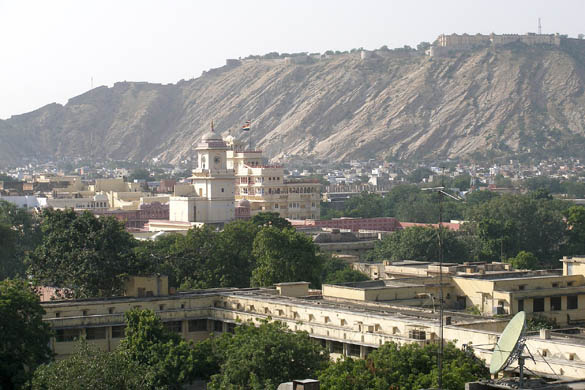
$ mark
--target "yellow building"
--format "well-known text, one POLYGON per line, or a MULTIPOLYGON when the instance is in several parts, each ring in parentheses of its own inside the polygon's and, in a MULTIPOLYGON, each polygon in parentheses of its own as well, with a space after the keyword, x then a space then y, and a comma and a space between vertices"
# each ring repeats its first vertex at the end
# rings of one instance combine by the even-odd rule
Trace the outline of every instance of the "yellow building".
MULTIPOLYGON (((520 311, 526 311, 528 318, 543 317, 550 319, 563 326, 585 321, 585 258, 573 257, 566 257, 561 260, 563 264, 563 270, 513 270, 509 264, 497 263, 467 263, 461 264, 443 263, 443 275, 447 284, 445 288, 446 303, 451 310, 465 310, 478 312, 487 317, 515 314, 520 311)), ((417 278, 421 279, 436 278, 439 272, 439 267, 437 263, 409 261, 402 262, 366 263, 357 263, 352 266, 374 279, 391 280, 409 278, 417 278)), ((438 297, 437 293, 426 289, 420 293, 432 293, 434 298, 438 297)))
POLYGON ((285 180, 284 167, 277 165, 266 165, 261 151, 247 150, 231 136, 226 139, 231 149, 227 151, 228 169, 233 169, 236 177, 235 184, 235 201, 246 200, 250 201, 250 214, 253 216, 261 212, 274 212, 279 213, 281 217, 292 219, 320 219, 320 194, 321 186, 317 180, 305 179, 285 180))
MULTIPOLYGON (((135 295, 113 298, 46 302, 42 304, 46 312, 45 319, 56 332, 50 344, 59 359, 73 352, 78 337, 84 337, 91 343, 106 351, 114 350, 124 336, 124 312, 134 308, 154 310, 168 328, 189 340, 202 340, 213 333, 230 332, 241 321, 259 322, 268 319, 283 321, 291 330, 302 330, 329 349, 334 359, 343 355, 363 357, 386 342, 427 344, 437 342, 440 333, 437 311, 429 301, 429 296, 436 294, 438 286, 434 277, 388 281, 375 281, 337 286, 324 285, 322 290, 309 290, 307 282, 277 284, 275 288, 219 289, 201 290, 165 295, 163 291, 166 282, 164 278, 139 278, 128 283, 128 294, 135 295)), ((526 343, 534 354, 535 360, 526 359, 526 368, 540 375, 551 377, 576 378, 585 377, 585 342, 581 342, 578 335, 574 336, 551 332, 528 334, 526 343)), ((459 347, 472 346, 476 355, 489 362, 491 351, 490 345, 494 345, 509 318, 488 318, 446 309, 445 314, 444 339, 455 343, 459 347)))

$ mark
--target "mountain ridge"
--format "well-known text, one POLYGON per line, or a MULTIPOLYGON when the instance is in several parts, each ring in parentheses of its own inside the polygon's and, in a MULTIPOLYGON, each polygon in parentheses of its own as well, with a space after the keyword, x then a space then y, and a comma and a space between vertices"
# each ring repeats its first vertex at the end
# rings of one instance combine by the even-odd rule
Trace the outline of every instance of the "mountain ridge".
POLYGON ((585 51, 581 48, 563 48, 514 44, 499 49, 485 48, 458 53, 444 58, 426 57, 415 51, 377 51, 363 58, 357 53, 335 55, 328 58, 299 63, 282 60, 250 60, 206 72, 199 78, 166 85, 141 82, 119 82, 110 87, 101 86, 72 98, 64 105, 52 103, 31 112, 0 121, 0 164, 13 164, 27 158, 52 159, 79 157, 143 160, 157 158, 174 163, 193 155, 191 147, 209 127, 211 120, 224 136, 229 132, 240 137, 252 136, 252 143, 277 162, 293 157, 335 161, 376 157, 387 159, 485 159, 501 156, 550 154, 581 155, 585 140, 585 51), (252 131, 243 135, 239 130, 246 119, 252 119, 252 131))

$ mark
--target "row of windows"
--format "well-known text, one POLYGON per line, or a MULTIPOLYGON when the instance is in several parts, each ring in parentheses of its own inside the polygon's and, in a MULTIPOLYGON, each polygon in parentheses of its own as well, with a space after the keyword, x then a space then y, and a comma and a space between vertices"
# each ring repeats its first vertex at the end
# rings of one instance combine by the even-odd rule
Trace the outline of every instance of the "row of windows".
MULTIPOLYGON (((55 333, 55 338, 57 342, 69 342, 77 340, 81 337, 81 328, 75 328, 73 329, 58 329, 55 333)), ((93 328, 85 328, 85 338, 88 340, 95 340, 106 339, 107 331, 107 327, 97 327, 93 328)), ((195 332, 208 331, 208 320, 205 319, 188 320, 188 332, 195 332)), ((182 321, 172 321, 170 322, 164 322, 164 327, 173 332, 182 333, 183 330, 182 321)), ((125 337, 125 325, 119 326, 112 326, 112 338, 117 339, 125 337)), ((214 332, 219 332, 223 331, 223 322, 215 320, 212 326, 214 332)), ((235 324, 228 324, 228 331, 233 331, 235 324)))
MULTIPOLYGON (((532 312, 545 312, 545 298, 543 297, 541 298, 533 298, 533 305, 532 312)), ((562 297, 550 297, 550 311, 562 311, 562 297)), ((578 296, 574 295, 570 296, 567 296, 567 310, 574 310, 578 309, 578 296)), ((523 311, 525 307, 523 299, 518 299, 518 311, 523 311)))

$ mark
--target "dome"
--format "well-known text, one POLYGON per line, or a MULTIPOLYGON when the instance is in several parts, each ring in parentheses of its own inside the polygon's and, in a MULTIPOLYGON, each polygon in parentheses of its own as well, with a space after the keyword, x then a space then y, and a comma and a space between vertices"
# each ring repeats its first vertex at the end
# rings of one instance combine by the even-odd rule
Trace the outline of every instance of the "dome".
POLYGON ((202 141, 223 141, 220 135, 212 131, 209 131, 202 136, 202 141))

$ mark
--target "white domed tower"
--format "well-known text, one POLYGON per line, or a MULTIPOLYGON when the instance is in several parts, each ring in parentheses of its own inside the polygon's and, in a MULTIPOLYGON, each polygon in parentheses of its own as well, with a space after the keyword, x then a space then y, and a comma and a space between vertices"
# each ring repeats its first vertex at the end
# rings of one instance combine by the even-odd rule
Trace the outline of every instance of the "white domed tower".
POLYGON ((235 178, 233 169, 228 169, 226 165, 228 147, 219 134, 215 133, 212 124, 211 131, 204 134, 195 149, 198 153, 198 167, 192 171, 192 176, 189 180, 193 187, 194 196, 183 196, 171 198, 170 207, 170 216, 172 220, 187 222, 194 222, 220 225, 235 219, 234 196, 234 186, 235 178))

